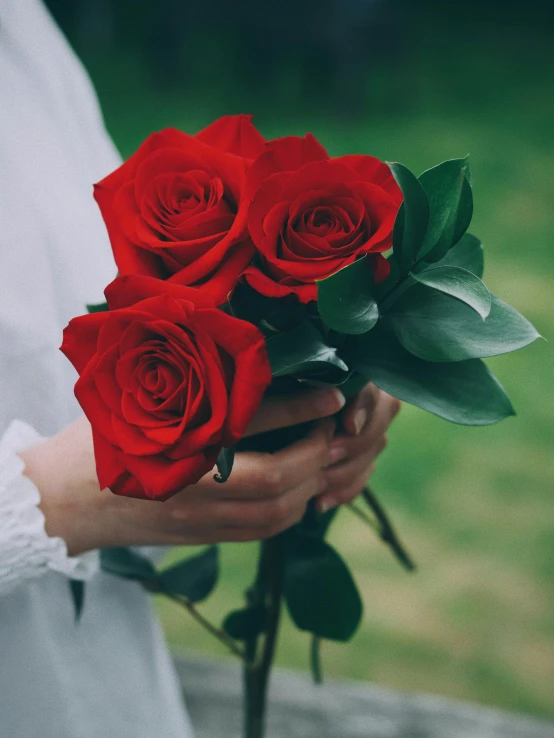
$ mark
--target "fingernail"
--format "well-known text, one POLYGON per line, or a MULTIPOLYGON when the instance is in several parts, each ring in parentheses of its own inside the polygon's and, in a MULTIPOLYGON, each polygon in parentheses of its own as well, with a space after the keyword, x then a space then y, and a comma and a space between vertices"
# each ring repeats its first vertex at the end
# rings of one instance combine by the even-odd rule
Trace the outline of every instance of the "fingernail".
POLYGON ((367 422, 368 414, 366 408, 360 408, 355 412, 353 421, 355 430, 355 434, 357 437, 361 433, 365 426, 367 422))
POLYGON ((330 511, 338 506, 338 502, 331 498, 325 498, 319 502, 319 512, 324 513, 330 511))
POLYGON ((318 410, 324 415, 330 415, 337 412, 344 407, 346 400, 342 392, 337 388, 332 388, 316 398, 315 403, 318 410))
POLYGON ((332 465, 344 459, 347 455, 347 451, 344 447, 338 446, 332 446, 329 452, 329 464, 332 465))

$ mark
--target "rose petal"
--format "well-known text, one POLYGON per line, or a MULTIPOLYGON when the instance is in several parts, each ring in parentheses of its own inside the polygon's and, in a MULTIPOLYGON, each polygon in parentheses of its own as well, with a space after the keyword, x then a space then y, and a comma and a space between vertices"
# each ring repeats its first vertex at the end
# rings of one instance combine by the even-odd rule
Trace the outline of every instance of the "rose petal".
POLYGON ((60 349, 73 365, 80 375, 88 363, 95 354, 97 349, 98 335, 107 318, 107 312, 97 312, 75 318, 71 320, 63 332, 63 341, 60 349))
POLYGON ((235 116, 224 116, 218 119, 206 128, 196 134, 195 138, 226 152, 229 152, 248 159, 253 159, 263 152, 265 145, 265 140, 252 123, 252 115, 237 115, 235 116))
POLYGON ((397 207, 403 199, 402 193, 393 176, 389 167, 385 163, 374 157, 365 155, 348 155, 339 157, 335 160, 350 167, 359 175, 361 179, 377 185, 387 192, 393 199, 397 207))
POLYGON ((151 277, 139 275, 126 275, 117 278, 107 286, 104 292, 111 310, 115 310, 119 308, 126 308, 149 298, 167 295, 175 299, 184 300, 197 307, 215 307, 214 300, 205 292, 170 281, 164 282, 151 277))
POLYGON ((213 468, 221 447, 216 447, 204 450, 204 453, 177 461, 160 456, 150 457, 127 457, 125 461, 129 471, 142 484, 146 498, 164 500, 181 491, 186 487, 197 482, 213 468))

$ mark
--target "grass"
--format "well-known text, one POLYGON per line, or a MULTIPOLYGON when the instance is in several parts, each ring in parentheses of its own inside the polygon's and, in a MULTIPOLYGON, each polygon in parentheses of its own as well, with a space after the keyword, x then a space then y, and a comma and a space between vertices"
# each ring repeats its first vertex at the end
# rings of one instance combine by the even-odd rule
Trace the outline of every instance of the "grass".
MULTIPOLYGON (((348 645, 324 644, 325 674, 369 680, 400 689, 428 691, 544 716, 554 715, 553 525, 554 453, 553 351, 542 339, 523 351, 489 362, 513 399, 519 416, 487 429, 468 429, 454 426, 406 406, 391 430, 389 448, 379 461, 372 485, 388 508, 420 566, 416 575, 406 575, 356 518, 344 510, 330 538, 351 564, 364 596, 366 616, 357 637, 348 645)), ((333 154, 360 151, 403 162, 418 172, 447 158, 471 154, 476 210, 472 230, 483 239, 486 249, 486 278, 490 288, 525 314, 546 338, 554 336, 554 213, 552 181, 554 158, 551 36, 539 29, 502 28, 467 23, 456 30, 423 26, 410 68, 408 103, 390 100, 390 71, 374 69, 371 111, 356 119, 304 105, 293 70, 285 71, 275 88, 255 96, 233 78, 233 66, 213 63, 200 83, 178 93, 159 92, 145 82, 141 59, 130 55, 101 60, 97 54, 85 55, 100 94, 109 128, 125 156, 151 131, 173 124, 191 133, 225 112, 255 111, 259 127, 268 137, 312 130, 333 154)), ((237 604, 252 575, 253 545, 224 545, 222 580, 202 610, 216 621, 237 604)), ((171 602, 156 602, 170 643, 226 658, 226 654, 171 602)), ((279 645, 278 664, 306 669, 308 661, 308 639, 286 623, 279 645)))

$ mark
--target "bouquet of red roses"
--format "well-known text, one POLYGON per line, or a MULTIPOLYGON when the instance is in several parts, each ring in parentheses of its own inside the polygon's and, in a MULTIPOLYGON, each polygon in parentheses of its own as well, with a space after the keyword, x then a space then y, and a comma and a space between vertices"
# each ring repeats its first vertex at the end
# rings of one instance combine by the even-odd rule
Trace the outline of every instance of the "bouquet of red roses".
MULTIPOLYGON (((478 239, 467 233, 473 210, 471 180, 467 158, 446 161, 416 177, 404 166, 363 155, 331 157, 312 135, 265 141, 247 116, 222 117, 194 137, 171 128, 151 135, 130 159, 96 186, 94 194, 106 223, 119 275, 105 290, 106 302, 68 324, 62 349, 80 374, 74 391, 92 426, 99 483, 116 494, 163 500, 193 484, 217 465, 221 482, 231 474, 234 451, 265 393, 277 393, 305 386, 338 386, 349 396, 371 381, 390 394, 454 422, 469 425, 490 425, 514 413, 507 395, 481 359, 518 349, 539 335, 525 318, 489 291, 483 282, 483 249, 478 239)), ((361 601, 348 567, 324 538, 335 511, 319 515, 312 507, 299 525, 260 545, 258 575, 244 607, 230 614, 214 632, 245 660, 246 736, 262 737, 265 696, 282 599, 296 625, 313 635, 312 661, 316 672, 318 639, 349 640, 361 618, 361 601)), ((200 620, 194 603, 206 597, 217 582, 217 549, 212 546, 198 556, 159 573, 141 556, 126 549, 111 549, 103 553, 104 568, 177 598, 200 620)), ((364 490, 367 512, 360 511, 407 566, 412 565, 372 492, 364 490)), ((306 430, 295 428, 254 440, 257 448, 276 450, 306 430)))

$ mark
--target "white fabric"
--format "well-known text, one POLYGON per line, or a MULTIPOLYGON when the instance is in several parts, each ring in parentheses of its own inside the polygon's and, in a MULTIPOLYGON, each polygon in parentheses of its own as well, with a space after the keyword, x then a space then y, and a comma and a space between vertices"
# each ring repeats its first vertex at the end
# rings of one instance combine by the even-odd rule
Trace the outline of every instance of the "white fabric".
POLYGON ((84 303, 102 301, 102 290, 116 273, 102 219, 92 197, 92 184, 114 169, 121 161, 103 127, 97 103, 86 74, 39 0, 0 0, 0 538, 0 737, 18 738, 191 738, 192 731, 184 709, 176 676, 148 595, 136 584, 94 570, 96 554, 68 558, 63 541, 45 535, 38 490, 22 474, 23 465, 16 452, 67 425, 80 412, 72 392, 76 373, 59 350, 62 329, 69 319, 84 312, 84 303), (75 624, 67 577, 88 577, 82 620, 75 624))
POLYGON ((44 517, 39 507, 40 495, 35 485, 23 475, 24 463, 16 453, 42 440, 41 436, 27 424, 17 420, 12 422, 5 434, 0 440, 0 596, 26 580, 38 577, 50 570, 56 571, 73 579, 88 580, 98 571, 98 551, 91 551, 76 557, 68 557, 66 543, 59 537, 49 537, 45 531, 44 517))

